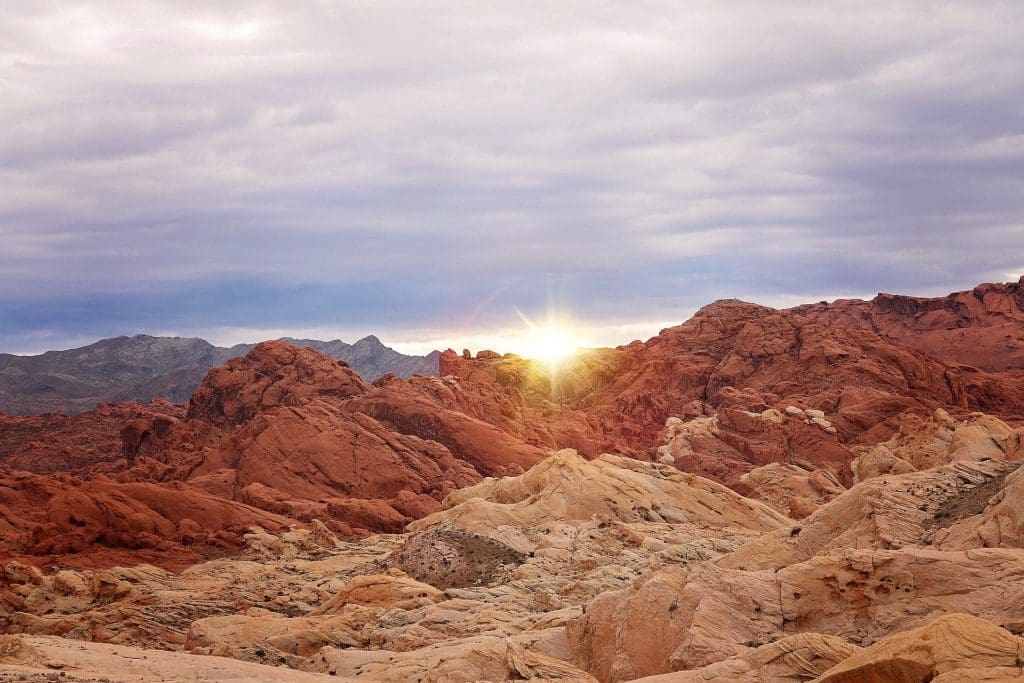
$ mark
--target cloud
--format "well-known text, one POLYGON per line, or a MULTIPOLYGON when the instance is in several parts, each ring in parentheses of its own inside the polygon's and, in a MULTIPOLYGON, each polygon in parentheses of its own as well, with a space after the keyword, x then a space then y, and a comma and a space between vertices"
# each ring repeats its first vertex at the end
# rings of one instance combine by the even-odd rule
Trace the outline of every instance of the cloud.
POLYGON ((1024 242, 1024 71, 1024 8, 1015 3, 674 3, 649 1, 619 5, 533 2, 509 4, 409 3, 7 3, 0 25, 0 130, 0 348, 33 348, 94 336, 156 330, 214 334, 219 329, 338 329, 409 341, 451 328, 482 336, 513 322, 515 308, 541 310, 552 296, 595 329, 681 318, 708 300, 733 295, 768 303, 888 291, 937 294, 1016 272, 1024 242))

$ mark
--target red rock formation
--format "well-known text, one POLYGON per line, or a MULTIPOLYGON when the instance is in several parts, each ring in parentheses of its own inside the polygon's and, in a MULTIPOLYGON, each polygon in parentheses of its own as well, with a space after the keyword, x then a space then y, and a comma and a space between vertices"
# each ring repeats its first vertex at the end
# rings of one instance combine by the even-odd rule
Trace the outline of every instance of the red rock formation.
POLYGON ((870 301, 843 299, 830 303, 809 304, 792 309, 795 313, 825 324, 872 331, 889 337, 908 347, 921 351, 950 364, 972 366, 989 371, 1024 370, 1024 276, 1016 283, 978 285, 972 290, 952 293, 944 297, 928 298, 881 294, 870 301))
POLYGON ((527 467, 541 458, 544 451, 521 444, 492 426, 436 404, 426 404, 408 381, 394 380, 372 389, 345 365, 310 349, 300 349, 281 342, 259 344, 247 355, 211 372, 192 398, 186 418, 177 424, 154 421, 129 424, 125 432, 125 451, 141 461, 121 478, 128 479, 190 482, 201 490, 306 520, 321 517, 338 532, 399 531, 406 522, 436 509, 437 501, 456 488, 474 483, 484 474, 504 473, 510 466, 527 467))
POLYGON ((188 417, 202 419, 220 426, 237 426, 255 417, 260 410, 279 406, 296 407, 302 406, 319 397, 348 398, 365 392, 369 386, 343 361, 336 361, 311 349, 302 349, 283 342, 266 342, 258 345, 246 356, 230 360, 223 366, 213 369, 193 395, 189 405, 188 417))
POLYGON ((0 465, 36 473, 52 473, 65 472, 78 475, 91 475, 102 472, 112 473, 122 468, 119 463, 124 457, 120 432, 126 421, 163 419, 172 420, 184 415, 183 408, 159 399, 148 404, 131 403, 103 404, 90 411, 69 416, 61 413, 27 416, 11 416, 0 413, 0 465))
POLYGON ((397 381, 375 389, 349 402, 346 407, 375 419, 397 433, 431 441, 441 445, 454 457, 469 464, 483 475, 505 475, 511 467, 516 472, 520 472, 538 461, 551 444, 531 438, 526 444, 520 435, 504 431, 485 419, 480 419, 458 409, 458 402, 449 402, 445 395, 453 391, 452 385, 436 378, 421 377, 408 381, 397 381))
POLYGON ((1010 372, 992 373, 961 367, 960 372, 967 393, 968 405, 973 410, 1000 415, 1005 419, 1024 423, 1024 372, 1010 372))
POLYGON ((10 556, 44 564, 57 561, 63 566, 108 566, 149 562, 168 567, 180 567, 226 552, 235 552, 245 546, 242 536, 250 527, 259 526, 273 533, 288 529, 291 520, 211 495, 185 484, 118 483, 102 477, 87 482, 69 475, 39 475, 23 472, 0 474, 0 547, 10 556))

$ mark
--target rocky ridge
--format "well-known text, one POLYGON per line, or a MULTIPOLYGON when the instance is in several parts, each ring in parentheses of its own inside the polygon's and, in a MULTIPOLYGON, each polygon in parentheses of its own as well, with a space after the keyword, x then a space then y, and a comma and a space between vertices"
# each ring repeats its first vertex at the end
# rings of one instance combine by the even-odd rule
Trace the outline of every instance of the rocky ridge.
POLYGON ((844 327, 868 330, 886 335, 904 345, 918 350, 950 364, 970 366, 993 372, 1024 371, 1024 275, 1017 283, 981 284, 971 290, 952 293, 944 297, 926 298, 881 293, 870 301, 842 299, 829 303, 810 304, 797 307, 793 311, 810 319, 844 327))

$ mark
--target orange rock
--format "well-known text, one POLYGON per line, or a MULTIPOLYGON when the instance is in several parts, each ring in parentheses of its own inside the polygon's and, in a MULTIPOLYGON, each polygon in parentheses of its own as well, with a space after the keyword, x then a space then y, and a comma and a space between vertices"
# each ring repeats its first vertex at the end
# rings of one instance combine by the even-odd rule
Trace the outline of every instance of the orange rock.
POLYGON ((1011 681, 1024 679, 1024 662, 1021 657, 1024 646, 1023 639, 987 621, 965 614, 954 613, 942 616, 921 627, 891 636, 849 657, 826 671, 816 680, 822 683, 882 683, 888 681, 926 682, 931 681, 1011 681))
POLYGON ((28 416, 13 416, 0 413, 0 467, 6 466, 15 469, 46 474, 62 472, 90 476, 100 472, 113 473, 123 468, 124 452, 120 432, 125 423, 148 422, 154 419, 172 421, 184 414, 183 408, 162 400, 146 403, 101 404, 92 410, 70 416, 58 413, 28 416))
POLYGON ((111 566, 115 564, 149 562, 169 567, 181 567, 230 549, 237 550, 245 546, 240 534, 256 526, 275 533, 288 529, 291 520, 236 502, 213 496, 185 484, 119 483, 101 478, 88 482, 65 476, 55 477, 21 472, 0 476, 0 487, 5 493, 0 504, 0 547, 5 547, 12 556, 33 556, 35 561, 46 563, 57 562, 65 566, 111 566))
POLYGON ((877 331, 907 347, 921 351, 950 364, 971 366, 994 372, 1024 369, 1024 276, 1016 283, 978 285, 972 290, 952 293, 944 297, 928 298, 881 294, 870 301, 854 300, 838 300, 830 304, 810 304, 792 309, 804 317, 832 326, 877 331))

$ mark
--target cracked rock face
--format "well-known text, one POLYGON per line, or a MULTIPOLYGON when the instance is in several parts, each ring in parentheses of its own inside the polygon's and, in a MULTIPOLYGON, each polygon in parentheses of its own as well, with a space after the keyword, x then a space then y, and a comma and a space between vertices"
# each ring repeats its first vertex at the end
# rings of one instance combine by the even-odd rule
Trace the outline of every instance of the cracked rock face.
POLYGON ((960 552, 908 549, 899 551, 851 550, 825 555, 775 571, 725 569, 708 562, 693 569, 669 568, 645 578, 638 587, 603 595, 589 605, 584 615, 569 626, 570 641, 576 650, 578 663, 601 680, 629 680, 646 675, 705 667, 733 657, 743 657, 760 646, 797 633, 826 633, 861 646, 873 644, 888 634, 924 625, 931 617, 964 610, 1017 633, 1022 627, 1019 610, 1024 601, 1024 556, 1018 551, 994 549, 960 552))
POLYGON ((921 627, 891 636, 845 659, 816 679, 821 683, 849 683, 874 680, 938 681, 942 683, 957 681, 1004 681, 1019 680, 1024 673, 1024 639, 981 619, 965 614, 954 613, 937 618, 921 627))

